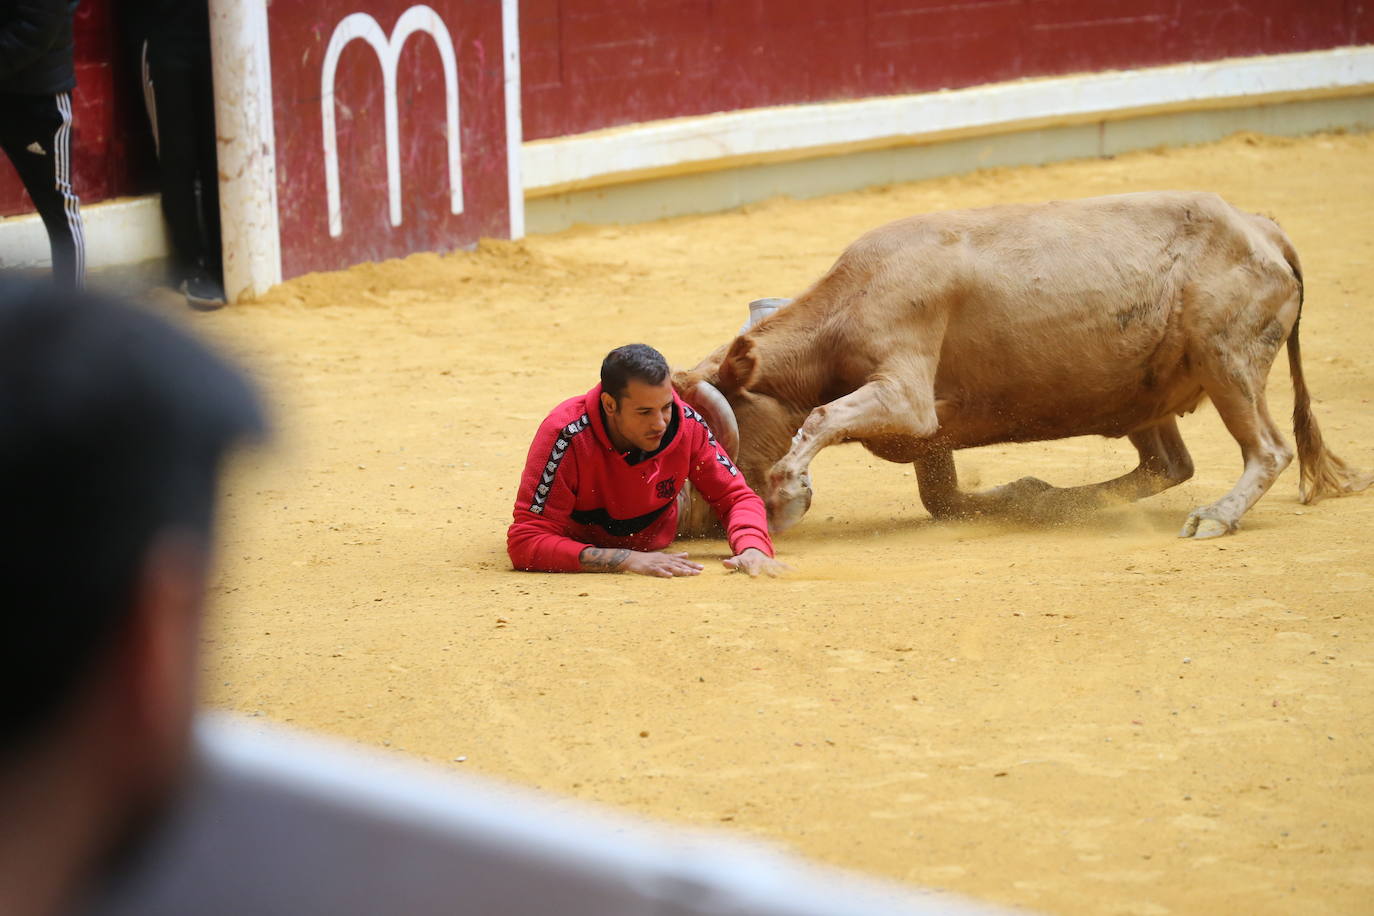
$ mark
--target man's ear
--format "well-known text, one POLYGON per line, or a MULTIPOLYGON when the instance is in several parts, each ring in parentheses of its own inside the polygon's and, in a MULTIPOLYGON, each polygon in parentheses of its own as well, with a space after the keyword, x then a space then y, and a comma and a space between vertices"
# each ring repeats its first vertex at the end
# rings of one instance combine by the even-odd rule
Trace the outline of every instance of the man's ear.
POLYGON ((615 398, 603 390, 600 394, 600 402, 604 411, 609 414, 615 414, 618 406, 615 398))
POLYGON ((759 375, 759 366, 754 341, 748 337, 740 336, 733 341, 722 360, 718 372, 719 383, 717 387, 727 396, 751 386, 759 375))

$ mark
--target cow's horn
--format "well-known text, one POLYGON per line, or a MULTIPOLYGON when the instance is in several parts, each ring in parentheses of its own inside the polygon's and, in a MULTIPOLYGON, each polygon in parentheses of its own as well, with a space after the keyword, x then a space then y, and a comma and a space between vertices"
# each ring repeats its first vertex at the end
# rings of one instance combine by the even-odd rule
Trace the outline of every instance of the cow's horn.
POLYGON ((711 382, 699 381, 695 387, 690 400, 692 404, 702 415, 729 457, 733 460, 738 458, 739 433, 734 411, 725 396, 711 382))

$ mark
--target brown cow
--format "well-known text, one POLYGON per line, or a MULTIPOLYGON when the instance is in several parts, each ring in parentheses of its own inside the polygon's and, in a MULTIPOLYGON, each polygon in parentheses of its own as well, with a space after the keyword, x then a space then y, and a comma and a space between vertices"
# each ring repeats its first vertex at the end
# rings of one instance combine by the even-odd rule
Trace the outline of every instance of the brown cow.
MULTIPOLYGON (((995 512, 1049 513, 1152 495, 1190 478, 1194 469, 1174 419, 1210 398, 1241 448, 1245 470, 1229 494, 1188 514, 1181 537, 1208 538, 1235 531, 1240 518, 1267 490, 1294 456, 1268 412, 1264 384, 1279 347, 1287 339, 1303 503, 1366 488, 1374 477, 1350 468, 1324 447, 1302 375, 1297 329, 1303 290, 1299 259, 1289 239, 1271 219, 1245 213, 1211 193, 1151 192, 1099 198, 939 213, 908 218, 876 229, 853 243, 808 291, 673 380, 684 398, 701 408, 768 505, 772 530, 780 531, 800 520, 812 501, 808 465, 821 448, 856 440, 882 459, 914 463, 922 502, 936 518, 995 512), (1140 453, 1137 468, 1111 481, 1061 490, 1032 477, 976 494, 958 490, 952 452, 957 449, 1082 435, 1127 436, 1140 453)), ((701 533, 702 514, 687 511, 680 532, 701 533)))

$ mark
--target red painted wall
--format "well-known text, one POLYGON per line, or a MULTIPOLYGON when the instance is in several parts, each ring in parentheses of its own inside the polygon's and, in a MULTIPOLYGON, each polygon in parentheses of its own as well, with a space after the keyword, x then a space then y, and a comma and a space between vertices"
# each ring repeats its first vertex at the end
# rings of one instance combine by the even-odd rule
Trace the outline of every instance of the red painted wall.
POLYGON ((736 109, 952 88, 1027 77, 1310 50, 1374 42, 1374 0, 781 0, 520 0, 524 138, 547 138, 634 122, 736 109))
POLYGON ((361 38, 349 42, 340 54, 334 88, 342 225, 339 237, 329 235, 321 97, 322 64, 336 26, 348 12, 366 10, 387 37, 415 0, 356 0, 350 7, 326 9, 324 4, 276 3, 268 7, 283 275, 288 277, 423 251, 450 250, 489 237, 509 235, 509 222, 501 6, 496 0, 427 0, 445 24, 454 48, 459 90, 459 129, 462 158, 463 213, 451 214, 444 80, 440 55, 434 39, 424 32, 411 35, 399 53, 396 82, 402 223, 390 225, 384 115, 383 71, 377 53, 361 38))
MULTIPOLYGON (((110 0, 83 0, 75 17, 74 28, 77 87, 73 92, 73 125, 72 164, 75 189, 84 203, 152 190, 153 181, 153 155, 151 137, 139 92, 137 62, 119 40, 118 10, 110 0)), ((0 216, 33 211, 32 204, 4 154, 0 154, 0 216)))
MULTIPOLYGON (((655 119, 733 109, 959 87, 1031 76, 1287 52, 1374 43, 1374 0, 615 0, 520 0, 524 136, 536 139, 655 119)), ((137 84, 136 60, 117 43, 118 0, 83 0, 77 18, 78 88, 75 93, 74 162, 77 190, 86 203, 152 189, 152 150, 137 84)), ((0 155, 0 216, 32 210, 15 174, 0 155)), ((273 13, 306 3, 273 3, 273 13)))

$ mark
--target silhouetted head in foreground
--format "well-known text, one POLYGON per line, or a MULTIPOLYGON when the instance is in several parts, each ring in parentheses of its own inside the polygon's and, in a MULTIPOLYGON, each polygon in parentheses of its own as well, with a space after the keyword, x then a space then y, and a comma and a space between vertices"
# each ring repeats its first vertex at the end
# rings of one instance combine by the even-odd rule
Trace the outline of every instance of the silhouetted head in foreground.
POLYGON ((114 300, 0 277, 0 580, 6 588, 5 635, 0 641, 0 913, 46 913, 70 904, 76 891, 120 853, 175 793, 188 757, 190 721, 195 701, 196 643, 211 549, 216 490, 223 463, 237 442, 264 434, 264 416, 254 389, 242 375, 193 339, 152 315, 114 300))

